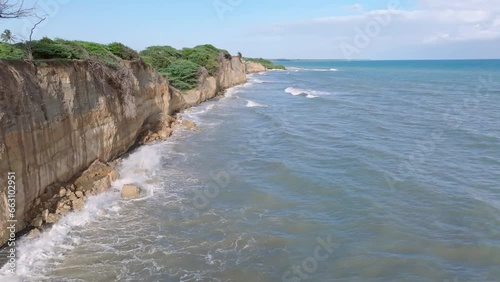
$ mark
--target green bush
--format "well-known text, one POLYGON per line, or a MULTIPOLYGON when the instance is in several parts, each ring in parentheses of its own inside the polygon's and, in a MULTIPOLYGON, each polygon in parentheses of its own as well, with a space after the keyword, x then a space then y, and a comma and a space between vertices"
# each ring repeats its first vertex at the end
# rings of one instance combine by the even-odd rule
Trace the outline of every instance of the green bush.
POLYGON ((104 62, 109 65, 113 65, 117 63, 120 59, 108 50, 107 46, 98 43, 82 41, 72 41, 76 44, 84 48, 88 53, 90 59, 95 59, 100 60, 104 62))
POLYGON ((194 88, 197 84, 198 72, 199 67, 205 67, 209 74, 215 76, 219 68, 219 59, 221 55, 228 59, 232 57, 228 51, 219 49, 209 44, 197 46, 193 48, 186 48, 178 50, 170 46, 151 46, 140 52, 140 55, 145 62, 151 65, 160 72, 166 74, 174 87, 183 90, 194 88))
POLYGON ((62 39, 57 39, 53 40, 45 37, 40 40, 32 41, 31 46, 33 57, 35 59, 76 59, 83 60, 92 59, 101 61, 109 65, 115 65, 121 60, 111 52, 106 45, 92 42, 80 41, 70 41, 62 39))
POLYGON ((285 66, 281 65, 277 65, 272 62, 272 61, 261 58, 243 58, 247 61, 249 61, 259 63, 266 67, 268 69, 285 69, 285 66))
POLYGON ((142 59, 147 63, 151 65, 158 70, 167 68, 173 61, 180 59, 182 55, 179 51, 174 48, 170 46, 152 46, 140 52, 142 59))
POLYGON ((23 59, 25 56, 24 49, 23 51, 23 46, 20 44, 12 44, 1 42, 0 43, 0 59, 5 59, 16 60, 23 59))
POLYGON ((166 68, 159 71, 163 73, 166 73, 171 85, 178 89, 183 90, 188 90, 193 88, 197 85, 199 66, 195 63, 188 60, 181 59, 174 61, 166 68))
POLYGON ((211 76, 217 73, 219 66, 218 60, 220 52, 222 51, 211 45, 207 44, 208 45, 200 45, 193 48, 186 48, 182 49, 183 58, 206 68, 211 76))
POLYGON ((60 39, 54 40, 45 37, 40 40, 36 40, 31 42, 31 46, 32 54, 34 59, 81 59, 84 53, 84 50, 77 46, 73 46, 69 45, 66 41, 60 39))
POLYGON ((107 49, 113 54, 118 57, 124 60, 136 60, 140 59, 140 57, 138 53, 134 50, 129 47, 124 45, 124 44, 118 42, 114 42, 112 43, 107 45, 107 49))

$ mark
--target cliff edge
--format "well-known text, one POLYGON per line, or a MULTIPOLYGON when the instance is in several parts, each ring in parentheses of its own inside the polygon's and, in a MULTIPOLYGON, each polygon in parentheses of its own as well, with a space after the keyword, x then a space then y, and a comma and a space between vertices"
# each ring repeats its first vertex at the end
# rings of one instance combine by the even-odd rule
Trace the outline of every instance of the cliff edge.
POLYGON ((97 160, 104 162, 112 161, 130 149, 136 142, 150 122, 160 115, 169 116, 214 97, 225 89, 246 82, 246 66, 238 57, 220 58, 218 75, 210 76, 205 72, 201 75, 196 89, 182 93, 171 87, 168 80, 159 74, 150 66, 141 61, 125 61, 118 66, 109 67, 101 63, 89 61, 48 61, 36 64, 23 61, 0 61, 0 184, 0 246, 9 238, 8 226, 9 222, 8 179, 9 172, 15 173, 16 204, 15 208, 16 232, 26 228, 40 211, 33 211, 33 207, 40 204, 34 202, 51 198, 52 194, 60 192, 50 188, 54 184, 66 182, 80 174, 97 160))

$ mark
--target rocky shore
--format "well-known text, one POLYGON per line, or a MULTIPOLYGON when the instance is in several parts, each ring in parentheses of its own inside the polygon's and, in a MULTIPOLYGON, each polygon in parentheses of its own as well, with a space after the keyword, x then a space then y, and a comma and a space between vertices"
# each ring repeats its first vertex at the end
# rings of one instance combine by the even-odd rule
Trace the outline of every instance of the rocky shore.
MULTIPOLYGON (((170 86, 168 80, 142 61, 125 61, 118 68, 87 61, 48 61, 41 64, 21 61, 0 61, 0 184, 0 244, 4 244, 9 237, 8 223, 9 219, 8 192, 5 185, 9 171, 15 173, 16 204, 15 208, 16 232, 32 228, 31 236, 36 236, 43 224, 52 224, 68 212, 80 210, 88 197, 108 190, 118 175, 115 166, 120 156, 136 146, 168 138, 177 126, 196 127, 192 122, 179 120, 175 117, 185 109, 203 102, 223 93, 226 89, 246 82, 246 74, 255 70, 255 65, 251 69, 239 57, 225 58, 221 56, 217 75, 213 76, 202 70, 197 88, 183 93, 170 86)), ((128 199, 138 192, 139 187, 128 187, 123 197, 128 199)))

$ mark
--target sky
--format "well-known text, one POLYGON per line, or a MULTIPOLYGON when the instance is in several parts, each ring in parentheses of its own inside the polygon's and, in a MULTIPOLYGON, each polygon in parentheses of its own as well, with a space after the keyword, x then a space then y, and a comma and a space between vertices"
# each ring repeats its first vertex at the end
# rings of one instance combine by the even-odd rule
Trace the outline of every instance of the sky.
MULTIPOLYGON (((477 59, 500 58, 500 0, 360 0, 354 1, 340 0, 96 0, 37 0, 37 13, 48 17, 35 31, 33 38, 49 37, 109 43, 119 41, 139 51, 151 45, 170 45, 177 48, 188 47, 209 43, 233 53, 241 52, 244 56, 269 58, 308 59, 371 59, 375 60, 410 59, 477 59)), ((0 30, 9 29, 20 37, 27 38, 34 19, 0 20, 0 30)), ((25 0, 25 5, 33 4, 36 0, 25 0)))

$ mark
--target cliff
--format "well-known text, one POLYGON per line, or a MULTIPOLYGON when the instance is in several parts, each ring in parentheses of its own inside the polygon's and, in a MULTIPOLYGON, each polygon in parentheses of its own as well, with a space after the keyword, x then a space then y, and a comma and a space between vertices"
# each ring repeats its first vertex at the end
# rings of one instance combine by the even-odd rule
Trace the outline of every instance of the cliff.
POLYGON ((245 68, 247 73, 254 73, 263 72, 267 71, 267 68, 263 65, 259 63, 250 61, 246 61, 248 62, 245 62, 245 68))
POLYGON ((59 183, 63 183, 77 176, 97 160, 104 162, 112 161, 130 149, 149 126, 151 120, 158 120, 158 116, 170 116, 186 108, 212 98, 225 89, 246 82, 245 66, 237 56, 230 59, 219 58, 220 70, 216 76, 212 77, 205 73, 200 77, 198 88, 183 94, 170 87, 169 82, 148 65, 139 61, 124 62, 119 66, 111 68, 103 64, 89 61, 49 61, 37 64, 20 61, 0 61, 0 184, 0 246, 4 243, 9 236, 7 228, 8 223, 7 176, 9 172, 16 172, 16 231, 20 231, 29 225, 38 211, 33 212, 33 207, 40 204, 40 199, 49 199, 51 194, 59 193, 49 186, 59 183))

